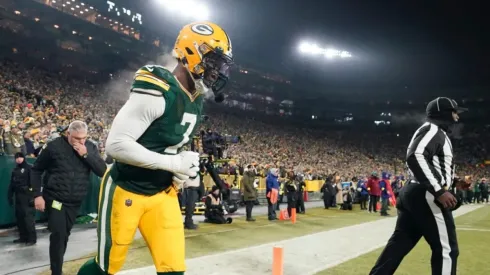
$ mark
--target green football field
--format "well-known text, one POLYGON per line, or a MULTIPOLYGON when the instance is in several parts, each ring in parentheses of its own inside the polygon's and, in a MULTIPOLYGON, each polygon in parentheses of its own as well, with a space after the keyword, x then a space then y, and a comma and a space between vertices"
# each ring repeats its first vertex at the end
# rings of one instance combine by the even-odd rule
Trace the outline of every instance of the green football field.
MULTIPOLYGON (((378 215, 370 214, 356 209, 352 211, 342 211, 334 209, 326 210, 319 208, 307 209, 307 215, 298 215, 298 222, 294 225, 287 221, 268 222, 266 217, 262 216, 257 217, 257 223, 246 223, 243 217, 238 217, 231 225, 221 225, 201 224, 198 231, 186 231, 186 254, 188 259, 243 248, 279 241, 367 222, 384 219, 378 215)), ((490 274, 490 206, 486 206, 456 218, 460 248, 458 274, 479 275, 490 274)), ((430 250, 425 241, 421 240, 414 250, 407 256, 396 274, 430 274, 430 250)), ((323 274, 354 275, 367 274, 379 255, 382 249, 379 249, 318 273, 323 274)), ((128 255, 124 270, 137 268, 152 265, 152 260, 149 252, 143 240, 136 240, 133 244, 128 255)), ((64 274, 76 274, 78 269, 87 259, 81 259, 64 263, 64 274)), ((47 271, 40 274, 51 274, 47 271)))
MULTIPOLYGON (((322 208, 307 209, 307 215, 298 215, 298 222, 294 225, 289 221, 269 222, 266 216, 257 216, 257 221, 253 223, 246 222, 244 217, 237 217, 232 224, 224 225, 200 224, 199 229, 195 231, 186 230, 186 258, 193 258, 219 252, 221 252, 258 245, 274 241, 279 241, 310 234, 375 220, 381 219, 380 215, 370 215, 357 209, 353 211, 343 211, 335 209, 326 210, 322 208)), ((128 254, 124 270, 148 266, 153 264, 151 256, 143 239, 134 241, 128 254)), ((76 274, 80 266, 93 255, 88 255, 83 259, 66 262, 63 267, 65 274, 76 274)), ((40 274, 49 275, 50 271, 46 271, 40 274)))
MULTIPOLYGON (((456 218, 460 255, 458 261, 458 275, 486 275, 490 274, 490 206, 486 206, 456 218)), ((431 252, 429 247, 423 238, 418 244, 404 260, 395 274, 400 275, 408 275, 421 274, 419 275, 431 274, 430 265, 431 252)), ((368 274, 378 257, 382 253, 382 248, 318 273, 316 275, 351 275, 368 274)))

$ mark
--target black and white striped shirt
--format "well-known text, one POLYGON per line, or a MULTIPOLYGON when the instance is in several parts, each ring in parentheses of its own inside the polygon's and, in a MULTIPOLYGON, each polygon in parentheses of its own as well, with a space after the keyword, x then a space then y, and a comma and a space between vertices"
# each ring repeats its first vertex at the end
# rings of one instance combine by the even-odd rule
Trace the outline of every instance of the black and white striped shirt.
POLYGON ((451 142, 445 131, 435 124, 426 121, 414 134, 408 148, 406 162, 410 173, 413 178, 421 184, 425 184, 428 188, 429 192, 433 193, 436 197, 445 191, 444 187, 449 188, 452 184, 454 175, 453 150, 451 142))

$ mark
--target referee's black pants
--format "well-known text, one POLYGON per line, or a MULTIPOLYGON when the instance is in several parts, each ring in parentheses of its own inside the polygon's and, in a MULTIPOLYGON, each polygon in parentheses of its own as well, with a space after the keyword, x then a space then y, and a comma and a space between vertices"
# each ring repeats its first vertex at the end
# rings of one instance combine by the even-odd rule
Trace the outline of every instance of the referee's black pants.
POLYGON ((49 249, 51 273, 53 275, 61 275, 63 263, 69 237, 77 216, 80 206, 71 206, 62 204, 60 210, 53 208, 53 201, 45 198, 46 208, 46 212, 48 219, 48 228, 51 233, 50 236, 50 244, 49 249))
POLYGON ((398 215, 396 227, 394 232, 389 240, 387 245, 369 274, 376 275, 393 275, 403 259, 412 249, 423 236, 432 250, 431 264, 432 270, 432 275, 456 275, 457 259, 459 253, 455 225, 451 211, 439 207, 434 201, 434 196, 428 192, 426 187, 417 183, 411 183, 401 190, 399 198, 397 202, 398 215))

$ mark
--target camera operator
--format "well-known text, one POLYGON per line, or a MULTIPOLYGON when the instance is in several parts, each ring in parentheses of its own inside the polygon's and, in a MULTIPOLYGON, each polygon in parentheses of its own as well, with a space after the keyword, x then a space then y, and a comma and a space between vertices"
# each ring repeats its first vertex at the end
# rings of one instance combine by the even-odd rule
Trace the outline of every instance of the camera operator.
POLYGON ((206 207, 205 214, 206 222, 217 224, 228 224, 232 223, 232 218, 224 218, 224 211, 222 203, 220 197, 220 191, 217 185, 213 186, 211 192, 207 196, 205 202, 206 207))
POLYGON ((207 129, 207 131, 203 133, 202 131, 201 135, 202 133, 202 139, 203 149, 206 154, 211 155, 220 160, 223 156, 223 152, 225 144, 225 142, 221 136, 217 133, 212 131, 211 129, 207 129))

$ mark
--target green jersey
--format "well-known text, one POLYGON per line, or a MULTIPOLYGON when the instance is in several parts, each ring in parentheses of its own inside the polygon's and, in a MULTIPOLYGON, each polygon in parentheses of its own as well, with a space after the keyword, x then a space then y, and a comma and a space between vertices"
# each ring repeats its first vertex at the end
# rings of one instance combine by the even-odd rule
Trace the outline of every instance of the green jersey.
MULTIPOLYGON (((162 154, 177 154, 182 147, 191 142, 195 132, 201 119, 203 100, 203 96, 198 94, 192 94, 185 89, 170 71, 160 66, 151 65, 143 67, 137 71, 131 89, 132 93, 148 94, 149 97, 156 96, 163 96, 165 100, 163 115, 154 121, 137 141, 140 144, 148 150, 162 154)), ((118 162, 116 161, 111 170, 110 174, 113 182, 124 189, 138 194, 147 195, 153 195, 167 189, 172 183, 173 174, 169 171, 148 169, 118 162)))

